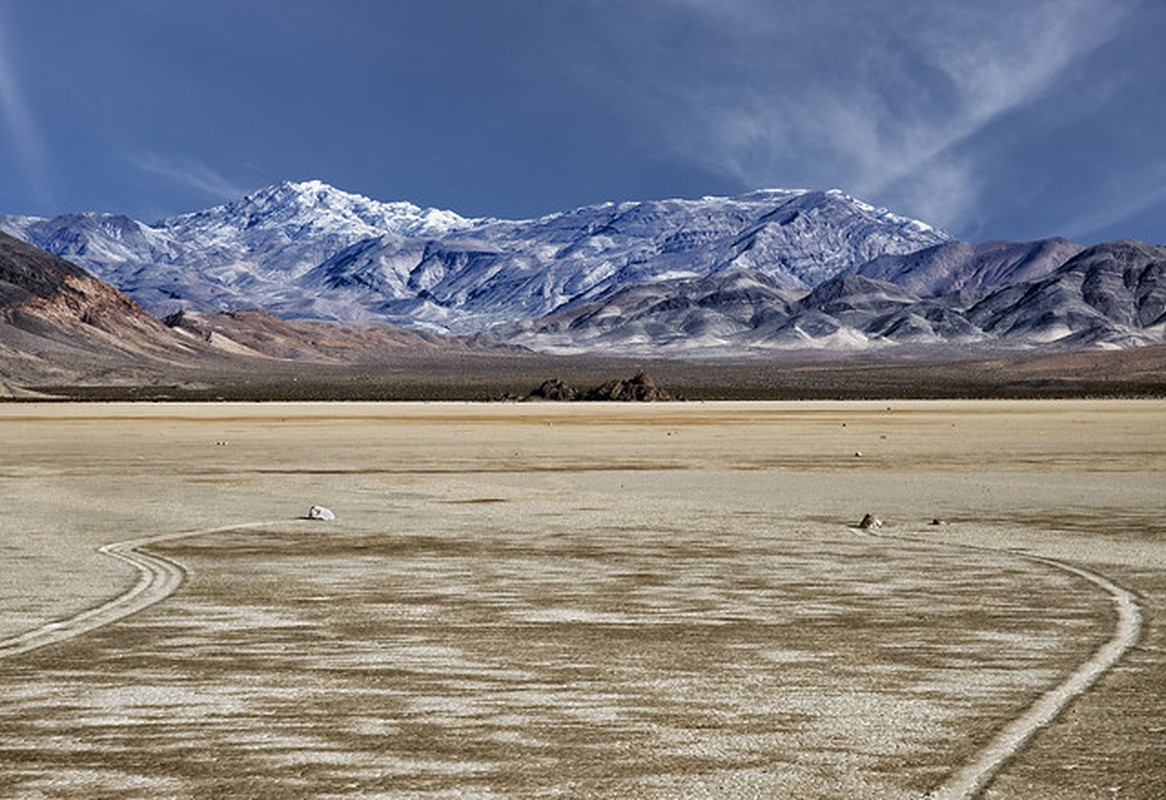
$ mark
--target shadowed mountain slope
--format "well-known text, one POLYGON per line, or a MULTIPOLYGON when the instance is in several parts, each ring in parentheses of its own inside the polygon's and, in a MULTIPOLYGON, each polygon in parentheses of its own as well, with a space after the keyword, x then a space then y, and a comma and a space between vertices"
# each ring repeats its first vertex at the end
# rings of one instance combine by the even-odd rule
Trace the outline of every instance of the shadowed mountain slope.
POLYGON ((1057 237, 1033 242, 1008 242, 996 241, 983 243, 947 242, 904 255, 894 254, 882 255, 854 269, 855 274, 897 284, 920 297, 937 296, 956 292, 982 293, 1005 285, 1028 282, 1044 278, 1082 250, 1082 246, 1057 237))
POLYGON ((127 377, 145 361, 183 361, 196 355, 201 348, 181 340, 127 296, 70 263, 6 235, 0 233, 0 356, 4 385, 51 379, 81 379, 88 374, 109 376, 121 369, 127 377))

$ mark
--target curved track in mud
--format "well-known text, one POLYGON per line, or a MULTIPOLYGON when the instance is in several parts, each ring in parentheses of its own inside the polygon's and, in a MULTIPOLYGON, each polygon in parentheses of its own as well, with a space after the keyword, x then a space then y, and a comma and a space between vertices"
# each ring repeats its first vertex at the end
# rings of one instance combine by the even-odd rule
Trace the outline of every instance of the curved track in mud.
MULTIPOLYGON (((1092 583, 1111 597, 1118 617, 1112 637, 1063 681, 1046 692, 1018 716, 1009 721, 966 763, 954 769, 948 777, 927 796, 935 800, 973 800, 989 787, 993 780, 1039 731, 1054 721, 1073 701, 1084 694, 1132 648, 1140 638, 1143 625, 1142 613, 1133 593, 1099 573, 1052 558, 1010 550, 1018 558, 1068 572, 1092 583)), ((150 544, 274 524, 270 522, 251 522, 117 542, 98 548, 101 553, 131 565, 140 573, 137 582, 123 593, 95 607, 0 641, 0 660, 74 638, 117 621, 164 600, 180 588, 186 577, 185 567, 170 559, 141 550, 150 544)), ((886 534, 869 534, 882 538, 970 550, 1004 552, 995 548, 938 543, 932 540, 886 534)))
POLYGON ((165 557, 144 552, 140 548, 155 543, 271 524, 267 522, 253 522, 130 540, 108 544, 99 548, 100 553, 132 565, 140 573, 137 582, 125 592, 99 605, 69 617, 47 623, 29 631, 0 640, 0 659, 28 652, 82 635, 138 612, 163 600, 173 594, 185 581, 186 571, 180 564, 165 557))
POLYGON ((871 537, 997 553, 1008 552, 1020 559, 1053 567, 1081 577, 1099 587, 1111 596, 1118 616, 1113 636, 1061 683, 1047 691, 1021 714, 1005 724, 988 743, 977 752, 971 760, 954 770, 942 784, 927 794, 927 800, 973 800, 989 787, 996 776, 1027 744, 1039 731, 1051 723, 1076 699, 1085 693, 1139 641, 1143 624, 1142 613, 1135 594, 1099 573, 1052 558, 1015 551, 970 545, 946 544, 919 538, 862 531, 871 537))
POLYGON ((931 793, 932 800, 970 800, 979 796, 1008 762, 1020 752, 1034 735, 1053 721, 1077 698, 1084 694, 1138 642, 1143 624, 1141 611, 1134 594, 1099 573, 1046 557, 1016 553, 1021 558, 1051 566, 1078 575, 1106 591, 1113 599, 1118 618, 1113 637, 1062 682, 1045 693, 1022 714, 1005 725, 973 759, 952 773, 945 782, 931 793))

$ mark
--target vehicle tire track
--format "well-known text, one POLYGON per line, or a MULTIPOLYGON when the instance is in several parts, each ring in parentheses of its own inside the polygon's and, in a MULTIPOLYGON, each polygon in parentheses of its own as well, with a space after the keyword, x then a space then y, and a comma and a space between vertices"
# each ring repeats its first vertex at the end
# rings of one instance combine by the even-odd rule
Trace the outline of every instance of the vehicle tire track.
POLYGON ((864 532, 872 536, 928 545, 1011 554, 1022 559, 1050 566, 1080 576, 1111 595, 1118 617, 1113 636, 1061 683, 1047 691, 1020 715, 1010 721, 966 763, 952 772, 943 783, 926 795, 927 800, 973 800, 986 790, 999 773, 1028 743, 1038 732, 1050 724, 1076 699, 1085 693, 1139 641, 1143 625, 1142 613, 1135 594, 1099 573, 1052 558, 1015 551, 970 545, 946 544, 913 537, 864 532))
POLYGON ((273 522, 252 522, 141 538, 108 544, 99 548, 100 553, 129 564, 140 573, 137 582, 125 592, 99 605, 65 618, 50 622, 20 634, 0 640, 0 659, 18 655, 76 637, 110 624, 158 603, 173 594, 185 582, 186 570, 181 564, 163 556, 143 552, 140 548, 153 544, 221 532, 269 525, 273 522))

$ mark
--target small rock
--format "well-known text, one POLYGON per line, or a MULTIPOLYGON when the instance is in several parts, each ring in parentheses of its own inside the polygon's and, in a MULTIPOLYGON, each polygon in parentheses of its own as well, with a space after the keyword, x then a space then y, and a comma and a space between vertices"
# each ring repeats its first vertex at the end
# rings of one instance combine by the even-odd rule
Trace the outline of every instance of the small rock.
POLYGON ((882 528, 882 520, 868 513, 863 517, 858 526, 861 530, 867 530, 873 528, 882 528))
POLYGON ((856 458, 860 458, 863 457, 863 453, 861 451, 857 451, 853 454, 856 458))
POLYGON ((314 520, 330 521, 335 519, 335 515, 333 511, 328 508, 318 505, 313 505, 308 512, 308 518, 314 520))

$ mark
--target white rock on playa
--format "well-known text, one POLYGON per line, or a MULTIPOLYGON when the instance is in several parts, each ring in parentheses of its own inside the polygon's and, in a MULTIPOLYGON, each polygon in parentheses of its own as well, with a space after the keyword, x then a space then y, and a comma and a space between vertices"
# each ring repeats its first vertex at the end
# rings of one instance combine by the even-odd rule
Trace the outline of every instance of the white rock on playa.
POLYGON ((317 505, 313 505, 308 512, 308 519, 330 521, 335 519, 335 515, 333 511, 325 507, 317 505))

